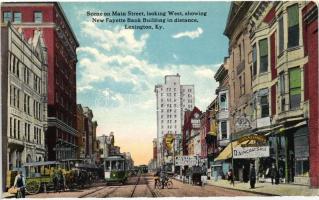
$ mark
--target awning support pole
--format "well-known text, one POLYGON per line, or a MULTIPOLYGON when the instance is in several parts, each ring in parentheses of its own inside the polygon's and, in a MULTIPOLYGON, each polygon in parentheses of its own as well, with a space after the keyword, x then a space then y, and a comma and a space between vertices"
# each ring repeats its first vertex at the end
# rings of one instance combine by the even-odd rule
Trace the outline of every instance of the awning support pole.
POLYGON ((234 187, 234 180, 235 182, 234 177, 234 171, 235 173, 234 166, 233 151, 233 147, 232 134, 230 134, 230 138, 231 142, 230 140, 231 144, 231 152, 232 166, 232 178, 233 180, 232 181, 234 187))

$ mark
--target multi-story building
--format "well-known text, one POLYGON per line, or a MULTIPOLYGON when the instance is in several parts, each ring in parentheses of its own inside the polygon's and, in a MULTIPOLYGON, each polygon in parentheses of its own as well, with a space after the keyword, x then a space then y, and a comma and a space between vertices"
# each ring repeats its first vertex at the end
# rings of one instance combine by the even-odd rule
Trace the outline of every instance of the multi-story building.
MULTIPOLYGON (((222 100, 223 96, 219 95, 219 111, 217 118, 219 121, 219 129, 223 135, 223 130, 226 130, 226 122, 221 117, 228 117, 228 131, 228 141, 235 141, 243 136, 252 134, 251 127, 251 119, 253 114, 252 93, 252 77, 256 75, 252 74, 254 67, 252 63, 252 54, 253 54, 250 40, 250 36, 248 28, 249 14, 249 9, 251 8, 252 2, 246 1, 248 2, 232 2, 230 9, 224 32, 224 35, 228 37, 229 41, 229 48, 228 46, 229 57, 226 61, 227 65, 228 75, 220 75, 221 79, 228 77, 228 91, 225 90, 226 101, 228 105, 224 112, 221 112, 225 104, 222 100)), ((250 159, 235 159, 232 163, 234 170, 234 174, 237 180, 239 174, 243 174, 240 170, 245 166, 248 170, 250 159)))
POLYGON ((201 149, 200 128, 200 117, 202 113, 199 109, 195 106, 192 111, 186 111, 185 114, 184 118, 183 135, 183 155, 196 156, 200 156, 201 154, 201 149))
MULTIPOLYGON (((12 170, 18 170, 24 163, 28 163, 36 161, 42 161, 46 159, 45 136, 47 129, 47 50, 43 40, 43 32, 39 30, 35 30, 32 38, 27 42, 24 37, 21 29, 17 30, 14 23, 10 23, 12 19, 8 17, 3 19, 1 26, 1 79, 3 84, 1 88, 2 92, 1 103, 6 107, 2 112, 3 125, 2 130, 2 144, 6 150, 2 153, 3 171, 12 170)), ((5 183, 5 180, 3 176, 2 182, 5 183)))
POLYGON ((207 148, 207 158, 208 176, 209 178, 213 176, 213 177, 217 177, 218 170, 219 170, 219 172, 221 167, 216 168, 218 167, 215 165, 211 165, 216 157, 217 157, 219 149, 218 148, 217 144, 218 126, 216 116, 218 112, 218 96, 216 96, 216 97, 210 104, 207 108, 206 112, 208 116, 208 126, 209 124, 208 132, 205 137, 207 148))
POLYGON ((174 148, 180 146, 181 141, 178 139, 182 132, 183 120, 185 110, 192 110, 194 106, 195 101, 194 92, 194 85, 180 85, 180 75, 178 74, 176 75, 169 75, 165 76, 165 84, 160 84, 155 86, 156 99, 157 113, 157 137, 158 141, 157 152, 158 165, 163 161, 163 139, 166 134, 173 134, 175 139, 174 148))
POLYGON ((203 159, 207 159, 207 147, 206 138, 209 132, 210 127, 209 118, 209 111, 206 111, 205 113, 204 111, 200 117, 200 139, 201 147, 200 158, 203 159))
MULTIPOLYGON (((270 148, 273 149, 269 158, 264 160, 260 159, 261 166, 273 162, 278 166, 281 178, 285 178, 285 182, 293 182, 299 184, 310 184, 309 168, 310 162, 309 145, 309 141, 314 139, 309 137, 309 110, 312 110, 309 104, 311 101, 306 91, 309 86, 307 70, 318 71, 318 66, 310 62, 309 66, 307 65, 309 57, 306 52, 305 45, 305 38, 303 30, 303 18, 302 11, 308 10, 309 2, 255 2, 252 7, 253 11, 250 20, 250 32, 251 44, 253 48, 253 73, 257 77, 253 77, 252 88, 254 93, 255 107, 255 112, 254 119, 256 123, 251 124, 255 133, 268 135, 270 148)), ((311 173, 314 184, 317 178, 316 173, 311 173)), ((318 139, 318 132, 315 128, 316 133, 312 133, 313 137, 318 139)), ((307 91, 312 92, 311 90, 318 92, 315 87, 307 91)), ((318 159, 317 153, 315 153, 314 160, 318 159)), ((311 40, 312 37, 316 38, 316 35, 309 35, 311 40)), ((310 51, 317 51, 310 47, 310 51)), ((313 59, 318 59, 316 55, 313 59)), ((314 146, 319 146, 317 142, 314 146)))
POLYGON ((77 158, 85 158, 86 141, 86 137, 84 125, 85 124, 84 121, 85 117, 83 111, 82 105, 81 104, 77 104, 77 135, 76 139, 77 153, 77 158))
POLYGON ((76 49, 79 45, 75 35, 59 3, 55 2, 32 2, 24 3, 15 2, 11 3, 2 3, 1 15, 5 21, 13 21, 17 27, 22 29, 24 37, 28 40, 33 37, 36 30, 41 30, 48 54, 48 131, 46 135, 46 139, 48 151, 48 160, 56 160, 64 158, 75 158, 77 148, 75 144, 75 139, 77 134, 76 127, 76 66, 77 60, 76 49))
POLYGON ((93 162, 95 162, 96 156, 96 134, 97 122, 95 121, 93 121, 93 114, 92 110, 88 107, 83 107, 84 122, 85 138, 85 157, 92 159, 93 162))
POLYGON ((319 125, 319 117, 318 110, 319 100, 318 96, 319 90, 318 84, 319 86, 318 57, 318 6, 313 2, 308 2, 308 4, 302 8, 303 37, 304 49, 305 56, 308 57, 308 61, 304 67, 304 89, 305 87, 304 96, 304 100, 309 102, 309 118, 308 122, 309 140, 309 162, 310 166, 309 169, 310 185, 313 187, 319 187, 319 125))
POLYGON ((214 76, 215 80, 219 82, 219 85, 217 89, 216 88, 216 93, 218 97, 218 112, 216 113, 216 117, 218 125, 217 138, 219 147, 225 147, 229 142, 230 136, 230 132, 229 111, 229 81, 228 68, 229 60, 230 59, 226 58, 224 60, 224 64, 221 65, 214 76))
POLYGON ((111 147, 112 149, 114 145, 114 135, 112 131, 109 136, 103 134, 102 136, 98 136, 97 139, 99 142, 99 148, 101 152, 100 154, 101 158, 105 158, 109 156, 110 154, 111 147))

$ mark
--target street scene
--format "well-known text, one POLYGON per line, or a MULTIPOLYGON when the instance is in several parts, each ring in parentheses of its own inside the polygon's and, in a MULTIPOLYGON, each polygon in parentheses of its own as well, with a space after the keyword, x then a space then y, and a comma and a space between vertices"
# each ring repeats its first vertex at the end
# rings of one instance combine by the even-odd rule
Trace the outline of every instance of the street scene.
POLYGON ((319 128, 318 25, 318 5, 310 1, 268 1, 172 2, 67 2, 8 2, 1 2, 1 198, 45 198, 180 197, 291 196, 319 197, 319 128))

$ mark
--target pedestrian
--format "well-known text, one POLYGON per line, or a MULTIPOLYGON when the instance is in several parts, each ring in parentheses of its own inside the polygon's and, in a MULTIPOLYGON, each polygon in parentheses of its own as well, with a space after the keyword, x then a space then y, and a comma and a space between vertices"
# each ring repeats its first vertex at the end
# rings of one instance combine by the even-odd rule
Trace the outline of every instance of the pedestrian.
POLYGON ((271 182, 273 186, 274 183, 274 179, 276 182, 277 174, 277 169, 274 163, 273 162, 272 167, 270 172, 271 178, 271 182))
POLYGON ((249 176, 250 180, 250 184, 252 190, 253 189, 255 188, 256 178, 256 173, 254 165, 252 163, 250 170, 249 176))
POLYGON ((229 183, 230 181, 230 184, 234 184, 233 172, 232 169, 229 169, 228 174, 227 172, 228 178, 229 183))
POLYGON ((248 173, 247 166, 246 168, 244 164, 243 166, 243 182, 246 183, 247 183, 249 179, 248 177, 248 173))
POLYGON ((159 179, 160 173, 158 169, 154 175, 154 188, 156 188, 156 187, 159 183, 159 179))
POLYGON ((14 183, 14 188, 18 188, 18 192, 16 193, 15 198, 25 198, 25 179, 22 173, 22 171, 19 171, 15 178, 14 183))

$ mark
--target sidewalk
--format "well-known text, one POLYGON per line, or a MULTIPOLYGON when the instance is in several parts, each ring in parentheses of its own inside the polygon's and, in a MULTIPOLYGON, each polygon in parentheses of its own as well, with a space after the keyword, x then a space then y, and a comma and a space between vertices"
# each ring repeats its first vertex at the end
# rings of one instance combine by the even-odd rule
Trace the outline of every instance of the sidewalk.
POLYGON ((247 183, 238 182, 236 181, 234 186, 231 184, 226 180, 217 180, 219 181, 208 180, 207 183, 209 185, 237 190, 245 191, 250 192, 267 195, 282 196, 319 196, 319 189, 310 189, 309 186, 286 184, 273 185, 270 183, 256 183, 255 188, 256 189, 250 189, 250 185, 249 182, 247 183))
POLYGON ((13 194, 6 192, 2 192, 1 195, 1 199, 4 198, 15 198, 15 194, 13 194))

